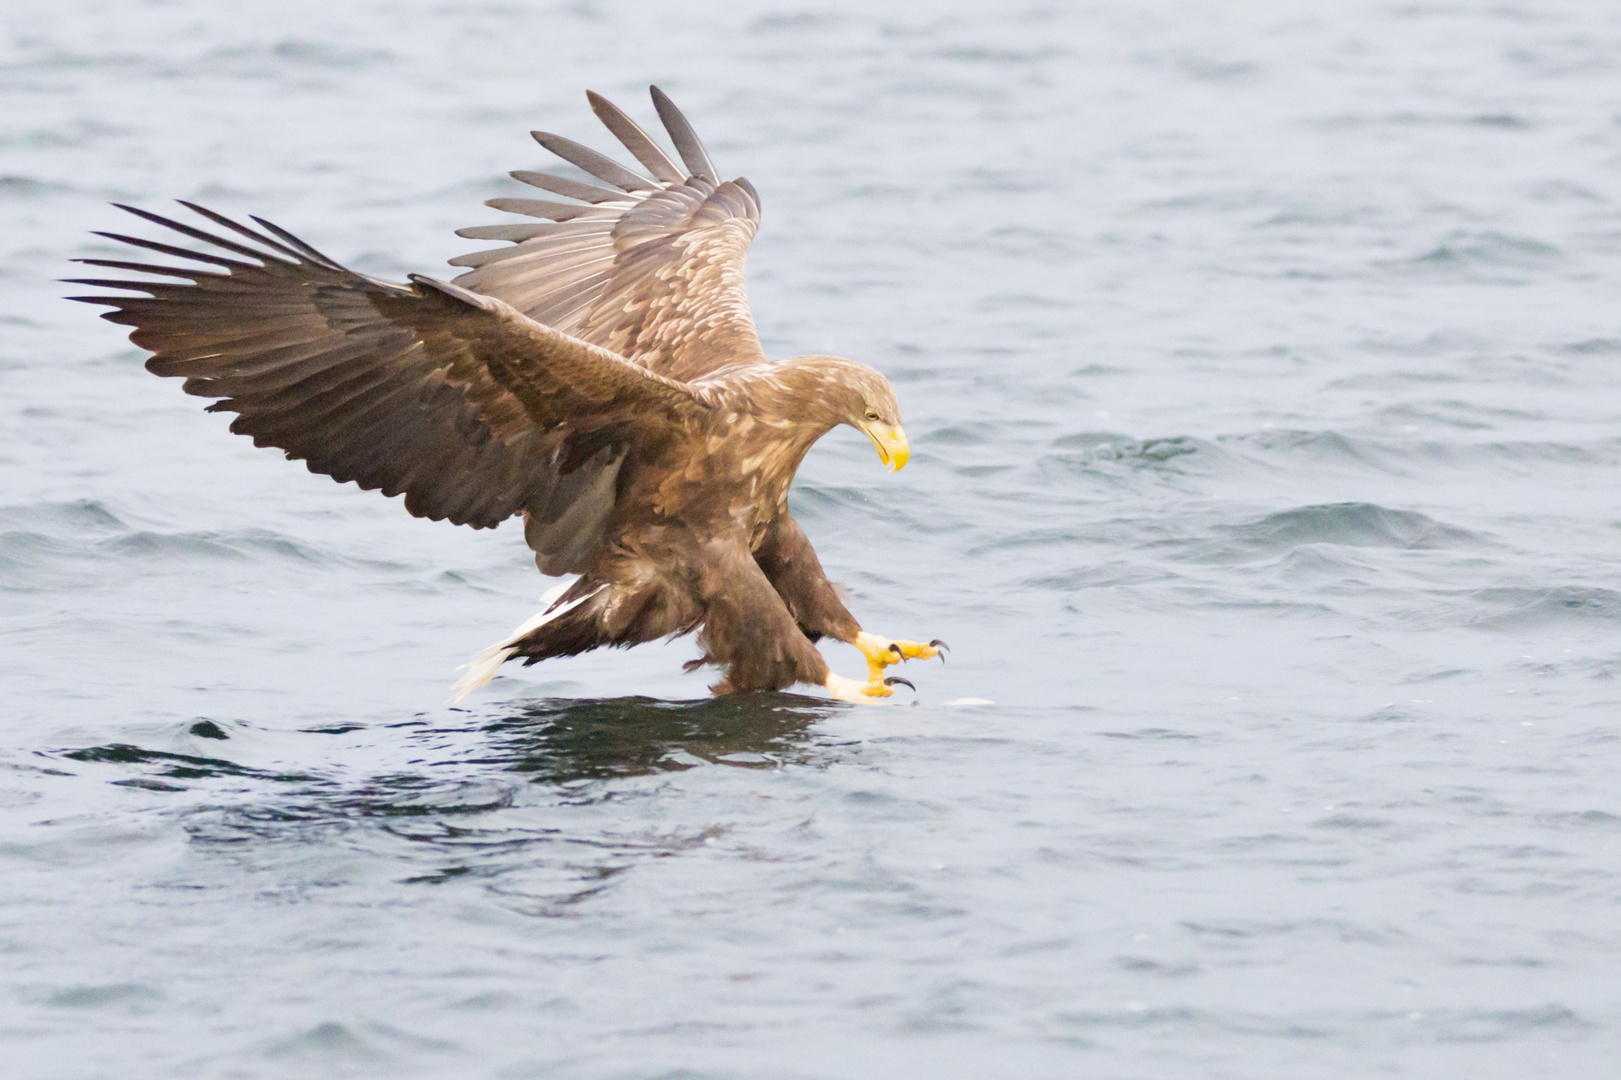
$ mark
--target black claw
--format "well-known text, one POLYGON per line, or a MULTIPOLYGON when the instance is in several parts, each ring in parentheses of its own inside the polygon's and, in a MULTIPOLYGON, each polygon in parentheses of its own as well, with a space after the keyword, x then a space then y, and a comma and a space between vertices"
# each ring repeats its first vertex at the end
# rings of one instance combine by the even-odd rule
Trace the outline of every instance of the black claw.
POLYGON ((898 657, 904 659, 904 655, 900 647, 895 643, 891 643, 888 647, 888 651, 892 652, 898 657))
POLYGON ((938 639, 934 639, 929 643, 931 647, 936 648, 939 652, 943 664, 945 661, 945 653, 950 651, 949 646, 944 642, 938 639))
POLYGON ((916 686, 906 679, 901 677, 889 677, 884 680, 884 686, 904 685, 916 692, 916 686))

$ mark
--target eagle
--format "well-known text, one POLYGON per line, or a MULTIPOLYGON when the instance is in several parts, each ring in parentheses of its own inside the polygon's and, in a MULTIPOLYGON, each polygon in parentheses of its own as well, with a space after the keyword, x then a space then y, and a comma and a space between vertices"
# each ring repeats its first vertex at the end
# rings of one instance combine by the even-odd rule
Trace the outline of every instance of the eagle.
POLYGON ((717 696, 818 685, 845 702, 876 702, 910 681, 884 673, 893 663, 944 656, 945 645, 867 633, 852 615, 787 506, 791 481, 811 445, 841 423, 869 436, 882 463, 898 471, 910 457, 895 392, 884 376, 868 365, 829 354, 767 359, 746 301, 745 260, 760 219, 760 197, 746 178, 723 181, 687 119, 655 85, 651 100, 682 165, 623 111, 593 91, 586 95, 594 113, 647 174, 554 133, 532 132, 540 146, 602 184, 544 172, 510 173, 554 199, 496 198, 486 205, 537 221, 461 228, 461 237, 507 244, 450 260, 467 271, 449 282, 415 274, 400 284, 351 271, 276 224, 253 215, 251 226, 181 199, 209 228, 114 204, 205 249, 110 232, 96 234, 176 261, 74 260, 145 277, 67 279, 118 293, 70 298, 110 307, 101 317, 128 327, 154 375, 184 378, 183 390, 236 415, 230 429, 336 480, 397 497, 413 516, 488 529, 518 515, 541 574, 574 577, 546 595, 542 612, 465 665, 456 700, 485 683, 511 658, 525 663, 696 632, 702 655, 685 667, 718 666, 717 696), (865 679, 834 674, 814 643, 824 636, 855 645, 867 659, 865 679))

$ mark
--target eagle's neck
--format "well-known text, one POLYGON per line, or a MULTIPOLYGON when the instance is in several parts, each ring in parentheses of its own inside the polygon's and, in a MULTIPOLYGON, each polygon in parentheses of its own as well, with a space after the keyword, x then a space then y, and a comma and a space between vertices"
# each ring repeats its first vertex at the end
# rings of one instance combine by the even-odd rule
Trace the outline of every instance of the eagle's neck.
POLYGON ((781 435, 803 446, 802 452, 838 424, 847 422, 850 410, 849 362, 833 357, 809 356, 753 365, 733 378, 740 405, 766 426, 777 429, 781 435))

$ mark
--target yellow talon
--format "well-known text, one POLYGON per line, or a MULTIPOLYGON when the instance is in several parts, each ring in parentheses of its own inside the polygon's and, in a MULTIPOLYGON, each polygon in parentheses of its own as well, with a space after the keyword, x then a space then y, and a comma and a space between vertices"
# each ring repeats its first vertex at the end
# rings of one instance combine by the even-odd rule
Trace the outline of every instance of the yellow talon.
POLYGON ((903 660, 918 659, 931 659, 940 655, 945 646, 943 642, 935 641, 926 644, 922 643, 888 638, 860 631, 854 643, 863 653, 869 665, 870 682, 882 682, 885 667, 903 660))
POLYGON ((835 699, 850 702, 870 704, 881 703, 875 699, 887 698, 893 694, 893 690, 880 678, 863 683, 857 680, 846 678, 830 672, 824 685, 835 699))

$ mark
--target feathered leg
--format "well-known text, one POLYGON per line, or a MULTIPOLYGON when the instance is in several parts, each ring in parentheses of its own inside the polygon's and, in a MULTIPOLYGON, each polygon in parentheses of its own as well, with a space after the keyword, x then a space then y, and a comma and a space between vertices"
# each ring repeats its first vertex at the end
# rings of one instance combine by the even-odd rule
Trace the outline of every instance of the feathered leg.
POLYGON ((782 514, 773 522, 753 557, 807 637, 813 641, 825 635, 855 645, 868 660, 869 675, 864 692, 866 696, 889 696, 888 686, 897 682, 912 686, 905 680, 884 677, 884 668, 902 660, 941 657, 946 644, 937 640, 925 643, 890 638, 865 632, 843 603, 835 586, 829 581, 804 531, 788 514, 782 514))
POLYGON ((797 683, 829 686, 830 673, 823 657, 798 626, 778 594, 743 545, 723 540, 704 545, 697 560, 699 596, 704 607, 704 624, 698 639, 706 654, 699 662, 723 666, 726 676, 711 689, 716 695, 782 689, 797 683))

